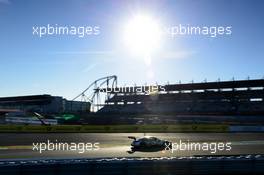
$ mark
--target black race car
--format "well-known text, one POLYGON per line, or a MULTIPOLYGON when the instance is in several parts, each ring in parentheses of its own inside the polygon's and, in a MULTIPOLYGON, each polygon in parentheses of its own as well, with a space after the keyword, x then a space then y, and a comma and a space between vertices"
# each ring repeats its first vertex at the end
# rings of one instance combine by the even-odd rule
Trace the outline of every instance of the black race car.
POLYGON ((131 151, 127 151, 130 153, 134 153, 135 151, 148 152, 162 151, 162 150, 171 148, 171 142, 170 142, 166 140, 162 140, 156 137, 150 136, 145 136, 141 138, 136 139, 138 138, 131 136, 127 137, 134 140, 132 141, 131 146, 131 151))

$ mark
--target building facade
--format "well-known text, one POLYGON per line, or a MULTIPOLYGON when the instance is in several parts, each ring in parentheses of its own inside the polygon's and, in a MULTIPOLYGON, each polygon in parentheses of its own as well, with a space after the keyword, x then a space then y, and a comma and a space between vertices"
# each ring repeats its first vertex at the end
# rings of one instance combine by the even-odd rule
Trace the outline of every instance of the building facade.
POLYGON ((26 96, 8 97, 4 97, 0 98, 0 109, 3 111, 15 110, 19 111, 30 112, 38 112, 44 114, 52 114, 73 113, 89 113, 90 111, 90 103, 88 102, 74 101, 70 101, 58 96, 44 95, 34 95, 30 96, 26 96))

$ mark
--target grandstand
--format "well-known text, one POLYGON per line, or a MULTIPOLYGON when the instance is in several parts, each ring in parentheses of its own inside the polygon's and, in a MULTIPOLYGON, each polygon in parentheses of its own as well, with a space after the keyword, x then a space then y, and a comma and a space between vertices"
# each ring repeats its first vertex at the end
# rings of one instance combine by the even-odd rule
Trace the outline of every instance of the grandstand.
POLYGON ((145 93, 150 91, 151 86, 146 87, 144 92, 138 92, 136 87, 132 88, 126 87, 111 89, 103 89, 103 91, 110 93, 109 97, 112 97, 105 101, 104 107, 99 110, 98 113, 127 114, 163 114, 186 115, 251 115, 258 116, 264 114, 264 79, 256 79, 254 80, 226 81, 197 83, 179 84, 170 84, 163 86, 158 86, 164 88, 158 88, 157 92, 153 93, 145 93))

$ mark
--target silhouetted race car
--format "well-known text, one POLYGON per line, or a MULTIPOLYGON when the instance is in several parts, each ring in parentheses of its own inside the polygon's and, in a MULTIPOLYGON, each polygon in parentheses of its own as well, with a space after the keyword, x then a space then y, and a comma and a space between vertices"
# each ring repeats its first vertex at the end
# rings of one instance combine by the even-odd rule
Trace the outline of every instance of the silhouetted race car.
POLYGON ((131 146, 131 151, 128 152, 130 153, 134 153, 135 151, 148 152, 152 152, 164 150, 166 148, 170 148, 172 143, 166 140, 162 140, 156 137, 150 136, 145 136, 141 138, 136 139, 138 138, 131 136, 127 137, 134 140, 132 141, 131 146))

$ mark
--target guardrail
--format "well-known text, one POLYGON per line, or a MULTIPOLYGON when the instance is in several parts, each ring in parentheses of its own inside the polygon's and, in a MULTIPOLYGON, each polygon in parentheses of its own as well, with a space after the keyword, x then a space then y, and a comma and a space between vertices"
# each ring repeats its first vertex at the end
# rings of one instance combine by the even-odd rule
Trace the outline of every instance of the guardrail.
POLYGON ((219 174, 223 175, 232 173, 237 175, 242 174, 264 174, 264 155, 249 155, 247 156, 222 156, 208 157, 204 156, 200 157, 191 157, 157 158, 122 158, 100 159, 79 159, 57 160, 37 160, 15 161, 8 161, 0 162, 0 174, 7 175, 5 174, 20 175, 28 174, 49 175, 81 175, 85 174, 96 175, 111 175, 122 174, 126 175, 157 174, 182 174, 186 175, 199 174, 219 174))
POLYGON ((236 125, 238 126, 229 126, 229 131, 232 132, 264 132, 264 126, 242 126, 236 125))
POLYGON ((175 132, 228 132, 228 125, 222 125, 202 124, 182 124, 178 125, 54 125, 50 126, 32 125, 0 125, 0 133, 24 132, 35 133, 33 132, 46 133, 54 133, 52 132, 59 133, 69 132, 84 133, 119 133, 123 132, 128 133, 132 133, 139 132, 137 133, 148 132, 158 133, 175 132))
POLYGON ((146 132, 151 133, 169 133, 192 132, 264 132, 264 126, 232 126, 220 124, 219 125, 211 124, 180 124, 178 125, 54 125, 50 126, 32 125, 0 125, 0 133, 58 133, 142 133, 146 132))

